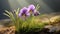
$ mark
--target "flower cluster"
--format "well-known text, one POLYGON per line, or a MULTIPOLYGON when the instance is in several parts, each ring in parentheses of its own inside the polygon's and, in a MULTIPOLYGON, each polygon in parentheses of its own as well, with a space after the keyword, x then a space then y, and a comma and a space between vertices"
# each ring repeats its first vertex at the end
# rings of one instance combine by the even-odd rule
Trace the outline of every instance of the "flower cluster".
POLYGON ((39 30, 39 31, 44 28, 44 27, 47 23, 44 22, 44 24, 39 18, 41 17, 37 15, 41 14, 38 12, 40 11, 36 11, 39 9, 39 5, 36 6, 36 7, 32 4, 27 7, 23 7, 20 11, 19 7, 16 11, 15 9, 14 12, 12 12, 5 10, 6 13, 3 14, 7 16, 11 19, 12 23, 12 25, 16 26, 15 27, 16 32, 20 32, 18 33, 20 34, 25 34, 32 31, 33 32, 37 32, 38 28, 39 30), (34 17, 37 16, 39 17, 34 17), (34 30, 37 29, 36 31, 34 30), (24 33, 22 33, 22 32, 23 32, 24 33))
POLYGON ((25 7, 24 7, 20 10, 19 17, 27 17, 31 15, 36 16, 38 16, 40 13, 36 10, 34 5, 32 4, 27 7, 29 8, 25 7))

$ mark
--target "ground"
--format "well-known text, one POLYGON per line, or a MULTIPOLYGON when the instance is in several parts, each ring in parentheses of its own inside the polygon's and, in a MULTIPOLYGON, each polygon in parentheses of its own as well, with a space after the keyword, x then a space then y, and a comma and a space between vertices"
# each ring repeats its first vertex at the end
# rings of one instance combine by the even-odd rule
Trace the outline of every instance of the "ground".
MULTIPOLYGON (((49 25, 48 25, 44 27, 50 29, 50 32, 53 28, 57 28, 56 29, 52 31, 59 31, 60 29, 60 21, 58 20, 58 21, 54 19, 56 19, 60 19, 60 17, 56 16, 50 18, 51 21, 49 25), (58 17, 59 18, 57 18, 57 17, 58 17), (54 20, 55 20, 55 21, 54 22, 54 20)), ((4 26, 0 26, 0 34, 15 34, 15 26, 8 26, 10 27, 4 26)), ((46 21, 44 17, 43 22, 49 22, 49 20, 47 18, 46 21)), ((57 32, 53 33, 56 34, 56 33, 57 32)), ((5 25, 7 25, 6 23, 5 25)))
POLYGON ((12 27, 4 27, 0 28, 0 34, 15 34, 15 26, 10 26, 12 27))

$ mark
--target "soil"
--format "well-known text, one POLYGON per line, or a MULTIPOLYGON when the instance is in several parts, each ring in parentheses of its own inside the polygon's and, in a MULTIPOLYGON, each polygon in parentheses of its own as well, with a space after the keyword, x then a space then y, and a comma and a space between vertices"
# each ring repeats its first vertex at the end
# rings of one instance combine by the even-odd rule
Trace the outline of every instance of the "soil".
MULTIPOLYGON (((4 27, 0 28, 0 34, 16 34, 15 31, 15 26, 10 26, 12 27, 4 27)), ((30 32, 25 34, 60 34, 60 31, 56 31, 52 32, 53 31, 49 32, 50 28, 49 30, 50 27, 52 30, 51 25, 49 28, 45 28, 41 31, 37 32, 30 32)))
POLYGON ((0 28, 0 34, 15 34, 15 26, 10 26, 12 27, 4 27, 0 28))

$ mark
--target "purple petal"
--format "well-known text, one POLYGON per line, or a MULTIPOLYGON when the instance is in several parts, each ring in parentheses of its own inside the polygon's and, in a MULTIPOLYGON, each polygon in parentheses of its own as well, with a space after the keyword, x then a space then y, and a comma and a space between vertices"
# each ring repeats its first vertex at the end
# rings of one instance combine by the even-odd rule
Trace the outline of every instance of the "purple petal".
POLYGON ((21 9, 19 15, 20 17, 24 15, 25 13, 26 15, 27 9, 26 7, 25 7, 21 9))
POLYGON ((38 16, 40 14, 36 12, 34 15, 34 16, 38 16))
POLYGON ((28 6, 28 11, 31 11, 29 10, 34 11, 35 10, 35 6, 32 4, 28 6))
POLYGON ((30 13, 28 13, 28 9, 25 7, 21 9, 19 15, 19 17, 26 16, 30 16, 30 13))
POLYGON ((22 16, 20 12, 18 15, 20 18, 22 16))
POLYGON ((30 13, 27 12, 26 15, 29 16, 30 16, 30 13))
POLYGON ((37 12, 35 9, 34 16, 38 16, 40 14, 38 10, 37 12))
POLYGON ((26 13, 27 12, 27 8, 25 7, 21 9, 20 12, 21 13, 26 13))

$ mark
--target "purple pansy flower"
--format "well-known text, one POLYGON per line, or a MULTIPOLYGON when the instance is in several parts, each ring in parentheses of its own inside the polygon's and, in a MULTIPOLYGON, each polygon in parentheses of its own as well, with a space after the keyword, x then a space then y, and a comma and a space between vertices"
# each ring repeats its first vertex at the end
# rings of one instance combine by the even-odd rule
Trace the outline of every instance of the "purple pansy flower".
POLYGON ((30 13, 28 13, 28 9, 25 7, 20 10, 19 17, 23 17, 30 16, 30 13))
POLYGON ((28 9, 29 13, 35 16, 38 16, 40 13, 36 10, 34 5, 32 4, 28 6, 28 9))
POLYGON ((35 10, 33 15, 36 16, 40 15, 39 11, 35 10))
POLYGON ((38 16, 40 13, 36 10, 34 5, 32 4, 28 6, 28 8, 25 7, 20 10, 19 17, 26 18, 26 17, 31 15, 38 16))
POLYGON ((35 8, 36 7, 32 4, 28 6, 28 10, 30 14, 31 12, 31 14, 34 13, 35 8))

